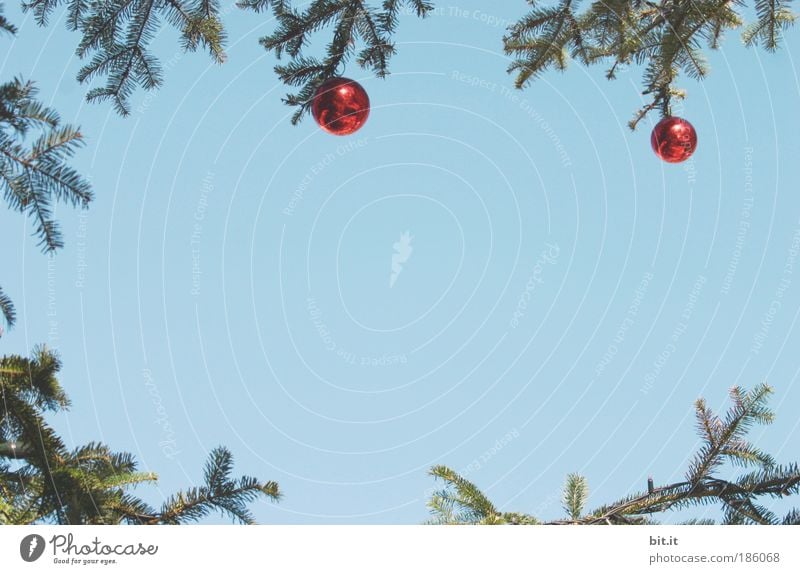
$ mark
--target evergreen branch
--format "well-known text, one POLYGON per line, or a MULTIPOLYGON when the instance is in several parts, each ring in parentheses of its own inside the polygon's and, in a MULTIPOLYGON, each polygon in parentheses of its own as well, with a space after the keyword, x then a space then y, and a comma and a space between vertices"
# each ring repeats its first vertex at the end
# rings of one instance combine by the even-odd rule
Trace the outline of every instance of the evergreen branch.
POLYGON ((459 522, 480 523, 493 523, 500 518, 500 514, 486 496, 472 483, 460 476, 450 468, 440 465, 432 468, 429 474, 445 483, 445 489, 439 492, 437 497, 433 504, 429 504, 429 508, 434 515, 451 520, 457 517, 459 522))
MULTIPOLYGON (((700 450, 691 464, 687 476, 689 482, 696 483, 705 477, 713 470, 722 464, 724 457, 738 458, 736 448, 737 444, 741 453, 742 446, 747 444, 740 441, 755 420, 764 424, 772 421, 772 413, 764 406, 769 396, 773 391, 767 384, 761 384, 748 393, 735 386, 730 393, 735 405, 728 412, 714 442, 707 442, 700 450)), ((705 405, 698 401, 695 409, 699 411, 705 405)))
POLYGON ((92 442, 68 452, 62 440, 44 420, 43 411, 67 408, 69 402, 56 377, 61 365, 56 355, 45 347, 36 347, 30 358, 11 355, 0 358, 0 390, 4 407, 0 412, 0 523, 117 524, 176 524, 197 520, 212 511, 220 511, 243 523, 252 523, 255 519, 246 505, 262 497, 277 501, 281 495, 277 482, 261 482, 251 477, 232 478, 233 459, 229 451, 221 447, 213 450, 205 469, 205 485, 175 494, 158 511, 128 492, 139 485, 156 482, 155 473, 138 471, 136 459, 129 453, 113 451, 102 443, 92 442), (17 467, 13 472, 7 461, 13 460, 17 467))
MULTIPOLYGON (((75 53, 82 59, 90 59, 78 73, 78 80, 83 83, 99 75, 107 79, 104 87, 91 89, 87 95, 87 101, 111 100, 117 112, 123 116, 129 113, 129 99, 136 88, 151 90, 161 86, 162 80, 159 61, 149 50, 150 44, 165 22, 179 32, 181 45, 185 51, 195 51, 201 47, 206 49, 216 63, 222 63, 225 59, 224 45, 227 39, 221 17, 220 2, 216 0, 111 0, 104 2, 93 2, 89 0, 29 0, 22 5, 26 11, 33 11, 36 21, 43 26, 48 24, 49 17, 58 6, 67 3, 66 28, 82 33, 75 53)), ((281 4, 272 0, 275 5, 281 4)))
POLYGON ((59 123, 59 118, 56 112, 35 99, 38 90, 32 81, 23 81, 19 77, 11 81, 0 85, 0 135, 8 128, 18 135, 26 135, 29 129, 36 127, 44 129, 51 127, 56 127, 59 123))
POLYGON ((78 129, 68 125, 60 125, 60 119, 55 111, 45 106, 35 98, 37 91, 34 84, 17 79, 0 86, 0 186, 7 204, 14 211, 27 212, 34 222, 34 231, 44 251, 54 251, 63 245, 63 240, 52 213, 52 201, 59 201, 86 208, 93 198, 90 183, 67 164, 75 152, 82 144, 82 135, 78 129), (38 137, 31 138, 29 133, 33 128, 41 131, 38 137))
POLYGON ((119 497, 108 501, 107 506, 108 513, 115 518, 114 523, 137 524, 147 524, 155 514, 155 510, 149 505, 140 499, 131 495, 126 493, 119 497))
POLYGON ((588 497, 588 484, 585 477, 575 474, 570 474, 567 478, 567 482, 564 490, 563 499, 563 506, 568 515, 571 519, 576 521, 580 519, 583 512, 583 508, 588 497))
POLYGON ((246 0, 239 3, 240 7, 259 12, 271 8, 278 22, 277 29, 270 35, 260 38, 259 43, 279 59, 285 54, 291 59, 286 65, 276 65, 275 72, 284 84, 301 88, 296 92, 285 95, 283 102, 298 108, 291 120, 295 125, 311 109, 311 100, 317 89, 324 81, 341 74, 351 57, 356 54, 356 64, 363 69, 370 69, 379 77, 385 77, 389 72, 389 61, 395 50, 391 37, 396 30, 399 12, 403 5, 410 5, 418 17, 426 17, 433 8, 432 3, 422 0, 384 0, 380 10, 370 6, 363 0, 313 0, 304 11, 294 8, 290 1, 271 2, 263 0, 246 0), (333 36, 326 48, 326 55, 322 60, 304 55, 303 50, 307 45, 309 36, 329 27, 333 27, 333 36), (357 44, 365 46, 356 52, 357 44))
POLYGON ((743 39, 746 45, 751 46, 759 42, 767 51, 774 52, 779 46, 782 31, 792 25, 795 21, 796 17, 789 8, 789 0, 756 0, 755 4, 758 21, 746 27, 743 33, 743 39))
POLYGON ((236 4, 240 9, 251 10, 256 13, 267 12, 270 8, 277 14, 287 10, 289 4, 288 0, 239 0, 236 4))
MULTIPOLYGON (((695 406, 697 430, 704 442, 691 464, 686 480, 657 488, 650 477, 646 492, 635 493, 603 506, 584 516, 583 507, 588 494, 585 478, 573 474, 568 476, 563 498, 567 518, 550 521, 544 524, 652 524, 651 516, 669 510, 709 504, 721 504, 725 524, 794 524, 800 519, 797 509, 780 520, 769 508, 758 502, 761 497, 779 498, 800 494, 800 468, 799 464, 779 465, 768 455, 751 446, 744 437, 754 423, 767 424, 773 420, 773 413, 765 404, 773 390, 764 383, 747 392, 737 386, 731 389, 730 396, 733 404, 722 418, 715 415, 700 398, 695 406), (726 461, 735 464, 757 466, 755 470, 731 480, 720 478, 713 473, 726 461)), ((446 467, 433 467, 431 474, 445 481, 445 488, 432 494, 428 506, 433 516, 432 523, 447 524, 501 524, 538 523, 532 516, 498 512, 476 486, 446 467), (512 516, 522 517, 523 522, 515 521, 512 516)), ((708 524, 714 521, 689 521, 694 524, 708 524)))
POLYGON ((18 29, 13 25, 3 16, 4 6, 2 2, 0 2, 0 31, 5 32, 11 35, 15 35, 18 29))
POLYGON ((561 70, 565 70, 567 60, 566 45, 577 42, 583 45, 582 32, 572 11, 573 0, 561 0, 558 6, 549 8, 536 8, 516 24, 511 27, 508 34, 504 39, 505 53, 519 57, 507 68, 509 73, 516 72, 515 86, 521 89, 532 79, 551 66, 561 70))
MULTIPOLYGON (((3 291, 2 287, 0 287, 0 311, 7 327, 13 327, 16 320, 16 312, 12 301, 3 291)), ((0 328, 0 335, 2 334, 2 330, 0 328)))

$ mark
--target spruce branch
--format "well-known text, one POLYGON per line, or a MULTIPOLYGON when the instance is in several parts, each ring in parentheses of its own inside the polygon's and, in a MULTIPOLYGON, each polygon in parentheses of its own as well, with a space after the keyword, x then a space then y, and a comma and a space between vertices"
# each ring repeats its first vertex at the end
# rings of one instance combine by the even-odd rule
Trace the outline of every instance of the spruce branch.
POLYGON ((10 23, 3 15, 4 7, 3 3, 0 1, 0 32, 5 32, 11 35, 16 34, 17 30, 15 26, 10 23))
POLYGON ((217 447, 211 453, 205 469, 205 485, 176 493, 164 503, 159 513, 151 517, 150 523, 178 524, 201 519, 213 511, 223 512, 243 524, 254 524, 254 518, 247 505, 262 496, 277 502, 281 496, 277 483, 271 481, 263 483, 252 477, 246 476, 236 479, 231 478, 233 463, 232 453, 223 447, 217 447))
MULTIPOLYGON (((2 287, 0 287, 0 312, 7 327, 11 327, 15 324, 16 318, 16 312, 12 301, 3 291, 2 287)), ((0 327, 0 337, 2 334, 2 327, 0 327)))
POLYGON ((47 252, 51 252, 63 246, 63 241, 57 222, 53 219, 52 206, 57 200, 76 207, 87 208, 93 197, 90 183, 68 164, 74 153, 83 144, 83 136, 78 129, 68 125, 61 125, 57 113, 43 105, 35 99, 37 91, 33 83, 16 79, 11 82, 0 85, 0 188, 8 206, 12 210, 27 213, 33 220, 40 247, 47 252), (40 130, 40 135, 31 141, 30 133, 32 129, 40 130))
POLYGON ((213 450, 205 467, 204 485, 176 493, 157 510, 130 492, 140 485, 153 483, 158 479, 155 473, 139 470, 137 461, 130 453, 113 451, 105 444, 93 442, 68 451, 63 441, 44 419, 44 412, 67 409, 69 401, 56 377, 61 365, 56 354, 45 347, 36 347, 30 357, 11 355, 0 358, 0 524, 58 523, 64 524, 176 524, 195 521, 214 511, 220 511, 243 523, 251 523, 255 520, 247 505, 259 498, 278 500, 281 494, 277 483, 260 481, 252 477, 232 478, 233 458, 230 452, 222 447, 213 450))
POLYGON ((794 509, 787 514, 783 519, 782 524, 787 525, 800 525, 800 509, 794 509))
MULTIPOLYGON (((34 233, 43 251, 52 252, 63 246, 63 239, 53 215, 53 203, 60 202, 86 209, 94 196, 89 182, 68 164, 83 141, 83 136, 78 128, 61 124, 58 114, 36 99, 37 89, 32 82, 16 78, 12 81, 0 84, 0 190, 9 209, 28 215, 34 224, 34 233)), ((0 311, 7 327, 13 326, 16 316, 12 302, 0 288, 0 311)))
POLYGON ((746 45, 750 46, 760 43, 768 51, 773 52, 778 48, 782 32, 794 23, 796 16, 789 8, 790 1, 784 0, 756 0, 755 4, 758 20, 744 29, 743 38, 746 45))
POLYGON ((527 514, 499 512, 485 495, 471 482, 463 478, 450 468, 440 465, 432 468, 429 474, 435 478, 444 482, 444 488, 434 493, 427 504, 433 518, 428 522, 432 524, 539 524, 535 517, 527 514))
POLYGON ((150 43, 165 24, 178 31, 182 48, 188 53, 204 48, 216 63, 222 63, 225 59, 224 45, 227 39, 222 19, 222 12, 219 0, 112 0, 92 3, 88 0, 28 0, 23 2, 23 10, 32 12, 39 25, 46 26, 54 10, 63 5, 67 6, 66 28, 82 34, 75 53, 81 58, 90 60, 78 72, 78 82, 85 83, 98 76, 105 79, 105 86, 91 89, 87 94, 87 100, 96 102, 111 100, 114 108, 120 115, 130 114, 129 100, 135 89, 154 90, 164 82, 160 62, 150 51, 150 43))
POLYGON ((575 474, 570 474, 567 478, 563 496, 563 506, 570 519, 575 520, 579 520, 583 513, 584 506, 588 497, 588 484, 585 477, 575 474))
MULTIPOLYGON (((696 424, 702 443, 689 466, 685 481, 657 487, 649 477, 646 491, 629 495, 584 515, 583 507, 588 494, 585 478, 573 474, 568 476, 563 497, 564 508, 568 518, 550 521, 545 524, 651 524, 654 515, 676 509, 715 504, 721 506, 724 524, 795 524, 800 518, 797 508, 781 519, 759 500, 764 497, 779 498, 800 494, 800 466, 795 463, 779 466, 771 456, 751 445, 745 436, 754 424, 769 424, 775 417, 766 404, 773 390, 764 383, 749 391, 735 386, 729 393, 732 405, 722 417, 714 414, 701 398, 695 405, 696 424), (717 473, 727 465, 751 467, 750 471, 733 479, 721 478, 717 473)), ((445 466, 432 469, 431 474, 445 482, 445 488, 434 493, 427 505, 432 514, 431 523, 460 524, 501 524, 516 523, 505 519, 512 514, 499 512, 476 486, 445 466)), ((534 517, 520 514, 534 523, 538 523, 534 517)), ((709 520, 699 520, 691 523, 708 524, 709 520)))

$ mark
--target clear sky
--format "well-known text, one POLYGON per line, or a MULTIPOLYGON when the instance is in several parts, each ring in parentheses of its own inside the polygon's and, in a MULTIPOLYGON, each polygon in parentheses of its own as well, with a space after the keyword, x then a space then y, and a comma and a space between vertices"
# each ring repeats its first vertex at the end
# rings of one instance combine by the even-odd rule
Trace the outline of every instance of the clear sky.
POLYGON ((0 283, 18 307, 19 325, 0 340, 0 352, 26 354, 35 343, 47 343, 63 356, 62 381, 75 406, 53 420, 72 446, 98 439, 134 454, 161 478, 158 489, 142 493, 152 502, 199 479, 207 451, 221 443, 233 449, 237 471, 280 482, 285 500, 254 506, 260 523, 419 523, 428 517, 424 502, 435 482, 425 473, 433 464, 448 464, 482 487, 502 509, 560 517, 559 491, 567 472, 588 476, 592 506, 645 487, 649 473, 660 483, 680 478, 696 442, 691 403, 702 394, 714 408, 723 408, 730 385, 773 384, 776 424, 753 432, 754 441, 784 462, 800 459, 799 383, 800 246, 798 33, 792 30, 777 55, 744 48, 735 33, 710 58, 712 73, 704 83, 682 80, 690 95, 680 111, 699 131, 699 148, 690 163, 662 164, 650 150, 651 117, 633 134, 625 125, 641 103, 640 70, 630 68, 608 83, 601 69, 572 64, 566 74, 548 73, 524 92, 513 91, 501 40, 506 25, 525 13, 526 2, 443 1, 430 19, 401 18, 391 76, 380 81, 352 65, 345 72, 366 87, 374 107, 365 128, 343 139, 321 132, 310 118, 292 127, 270 56, 256 42, 272 29, 271 18, 231 9, 225 16, 230 36, 227 64, 216 66, 203 54, 181 54, 173 31, 163 31, 155 41, 167 75, 163 90, 134 96, 132 116, 120 119, 108 105, 87 105, 77 81, 76 35, 65 31, 61 11, 44 30, 7 1, 6 13, 21 29, 16 39, 0 38, 0 78, 36 79, 43 99, 84 131, 87 144, 73 163, 92 180, 97 198, 87 213, 59 207, 67 247, 51 259, 38 252, 29 220, 0 209, 3 272, 0 283))

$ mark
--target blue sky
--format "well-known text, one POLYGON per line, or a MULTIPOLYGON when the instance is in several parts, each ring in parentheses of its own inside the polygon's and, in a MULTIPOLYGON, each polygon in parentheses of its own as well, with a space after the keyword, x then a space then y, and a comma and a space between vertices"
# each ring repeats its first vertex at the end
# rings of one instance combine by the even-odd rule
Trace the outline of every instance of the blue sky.
POLYGON ((0 211, 4 289, 18 305, 19 325, 2 339, 2 353, 26 353, 37 342, 57 348, 64 362, 62 381, 75 405, 53 421, 74 446, 97 438, 133 453, 162 480, 145 496, 153 501, 197 480, 208 450, 221 443, 233 449, 239 472, 279 481, 286 498, 279 504, 256 504, 257 520, 272 523, 419 523, 427 518, 424 502, 434 484, 425 471, 438 462, 462 471, 504 509, 560 517, 559 490, 567 472, 588 476, 593 506, 645 486, 649 474, 662 484, 680 477, 695 444, 691 403, 700 396, 722 409, 729 386, 771 382, 777 423, 753 433, 754 440, 784 462, 800 459, 798 328, 800 228, 797 33, 788 32, 785 48, 774 55, 744 48, 734 32, 710 59, 712 73, 705 82, 680 81, 690 94, 680 111, 699 131, 699 149, 687 164, 664 165, 650 151, 651 117, 634 133, 625 124, 641 103, 640 70, 630 68, 608 83, 601 69, 572 64, 566 74, 548 73, 523 92, 513 90, 501 49, 504 26, 524 13, 526 3, 447 2, 425 21, 402 17, 390 77, 379 81, 353 66, 345 71, 368 89, 373 107, 367 126, 349 138, 330 137, 308 119, 292 127, 270 56, 256 42, 273 28, 270 17, 229 10, 229 61, 218 67, 202 54, 182 54, 171 30, 155 41, 166 70, 166 83, 159 92, 135 94, 131 117, 118 118, 108 105, 87 105, 77 82, 76 36, 64 30, 62 12, 43 30, 11 4, 5 12, 21 29, 16 39, 3 38, 0 65, 4 81, 16 75, 37 80, 43 99, 85 132, 87 144, 73 162, 93 183, 97 198, 87 213, 59 207, 67 246, 52 259, 38 252, 29 220, 0 211), (394 246, 403 241, 411 248, 392 283, 394 246))

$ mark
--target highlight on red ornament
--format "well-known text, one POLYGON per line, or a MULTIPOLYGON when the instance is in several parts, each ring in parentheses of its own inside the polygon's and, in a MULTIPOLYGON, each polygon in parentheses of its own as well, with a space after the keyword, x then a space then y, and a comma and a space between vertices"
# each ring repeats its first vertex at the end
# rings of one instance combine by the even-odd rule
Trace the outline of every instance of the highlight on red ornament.
POLYGON ((683 162, 693 154, 697 146, 697 135, 695 129, 687 120, 677 117, 668 117, 661 120, 654 128, 651 135, 651 145, 656 155, 664 161, 671 163, 683 162))
POLYGON ((366 122, 370 112, 370 104, 368 94, 359 83, 348 78, 338 77, 324 81, 318 88, 312 102, 312 114, 316 122, 326 131, 335 135, 342 136, 351 134, 359 130, 366 122))

